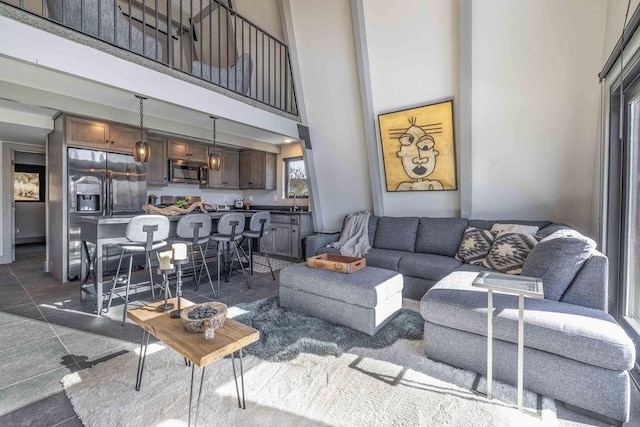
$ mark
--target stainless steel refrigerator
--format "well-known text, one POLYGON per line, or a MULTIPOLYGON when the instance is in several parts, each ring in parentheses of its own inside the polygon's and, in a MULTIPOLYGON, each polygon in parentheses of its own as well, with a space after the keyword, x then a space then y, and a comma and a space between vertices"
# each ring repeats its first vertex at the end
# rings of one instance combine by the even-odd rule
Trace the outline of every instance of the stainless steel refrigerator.
MULTIPOLYGON (((83 149, 68 148, 68 279, 72 280, 80 275, 81 267, 81 242, 79 217, 84 216, 106 216, 144 213, 142 208, 146 203, 147 196, 146 171, 146 163, 135 163, 132 155, 127 155, 83 149)), ((104 259, 104 268, 107 272, 113 263, 114 254, 107 253, 104 259)))

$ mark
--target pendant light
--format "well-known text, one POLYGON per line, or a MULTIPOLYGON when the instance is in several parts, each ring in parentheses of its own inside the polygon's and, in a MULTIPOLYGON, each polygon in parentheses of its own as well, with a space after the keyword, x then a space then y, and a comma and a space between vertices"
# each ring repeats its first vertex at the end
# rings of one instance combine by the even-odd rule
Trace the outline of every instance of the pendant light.
POLYGON ((209 118, 213 119, 213 146, 212 151, 208 158, 208 165, 209 169, 214 170, 219 170, 221 166, 221 156, 215 151, 216 145, 216 123, 217 117, 211 116, 209 118))
POLYGON ((144 139, 143 118, 143 101, 148 98, 138 95, 134 96, 140 100, 140 139, 135 145, 133 152, 133 156, 135 161, 139 163, 144 163, 149 161, 150 155, 150 148, 148 144, 144 139))

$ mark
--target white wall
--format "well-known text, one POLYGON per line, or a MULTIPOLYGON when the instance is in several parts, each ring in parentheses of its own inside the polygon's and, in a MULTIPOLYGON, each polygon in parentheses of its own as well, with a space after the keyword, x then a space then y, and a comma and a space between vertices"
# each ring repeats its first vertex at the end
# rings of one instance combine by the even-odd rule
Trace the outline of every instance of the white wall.
POLYGON ((363 209, 371 209, 371 190, 369 182, 356 64, 354 41, 349 2, 342 0, 329 0, 320 2, 308 1, 291 1, 291 13, 296 43, 308 123, 312 143, 314 168, 317 174, 319 206, 314 206, 313 210, 321 209, 325 229, 339 229, 343 216, 347 213, 363 209))
POLYGON ((522 2, 507 0, 473 2, 472 49, 472 215, 477 218, 501 218, 544 219, 565 222, 590 235, 596 235, 596 230, 590 230, 590 220, 594 163, 597 141, 599 91, 597 75, 601 60, 604 29, 605 3, 598 0, 541 0, 522 2))
MULTIPOLYGON (((406 0, 394 3, 393 8, 386 0, 367 0, 363 2, 364 9, 373 105, 375 115, 392 111, 396 111, 454 98, 455 111, 459 86, 458 71, 458 0, 406 0)), ((460 191, 387 192, 384 171, 379 130, 378 126, 376 133, 380 164, 373 166, 379 169, 382 179, 382 188, 373 190, 382 191, 383 214, 394 216, 457 216, 460 212, 460 191)))

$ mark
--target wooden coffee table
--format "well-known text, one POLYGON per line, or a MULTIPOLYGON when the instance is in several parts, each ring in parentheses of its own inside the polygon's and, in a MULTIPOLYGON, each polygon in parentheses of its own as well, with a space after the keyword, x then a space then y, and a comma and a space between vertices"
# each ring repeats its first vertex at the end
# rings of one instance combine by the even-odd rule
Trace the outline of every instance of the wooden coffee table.
MULTIPOLYGON (((259 340, 260 334, 258 330, 231 319, 226 319, 223 325, 215 331, 215 337, 211 340, 206 340, 203 334, 193 334, 186 331, 180 319, 172 319, 169 312, 157 312, 157 306, 165 302, 162 301, 127 311, 127 316, 143 329, 136 381, 136 391, 140 389, 149 338, 152 335, 184 357, 187 365, 192 364, 191 377, 188 426, 190 426, 194 379, 196 365, 202 369, 199 391, 198 395, 195 421, 197 425, 197 420, 206 366, 228 355, 232 356, 232 363, 239 407, 245 409, 245 400, 242 356, 242 349, 253 342, 259 340), (235 366, 235 353, 239 352, 242 398, 241 398, 235 366)), ((181 307, 185 308, 195 304, 181 297, 181 307)), ((177 297, 168 301, 177 307, 177 297)))

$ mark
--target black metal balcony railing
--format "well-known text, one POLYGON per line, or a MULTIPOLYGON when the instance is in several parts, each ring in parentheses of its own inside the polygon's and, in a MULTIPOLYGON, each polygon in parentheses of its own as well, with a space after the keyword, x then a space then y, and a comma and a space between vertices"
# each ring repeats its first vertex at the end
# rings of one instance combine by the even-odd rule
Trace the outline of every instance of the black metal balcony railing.
POLYGON ((293 115, 298 115, 297 103, 291 70, 288 46, 237 13, 223 0, 0 0, 5 3, 43 17, 72 29, 194 76, 211 83, 293 115))

